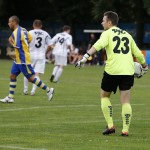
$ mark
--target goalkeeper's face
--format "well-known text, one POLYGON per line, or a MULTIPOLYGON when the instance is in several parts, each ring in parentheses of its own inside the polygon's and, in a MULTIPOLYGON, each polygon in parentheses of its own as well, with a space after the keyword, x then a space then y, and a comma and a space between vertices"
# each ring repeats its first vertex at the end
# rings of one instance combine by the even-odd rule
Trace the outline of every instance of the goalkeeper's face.
POLYGON ((101 24, 102 24, 102 25, 104 29, 105 30, 109 29, 111 24, 111 23, 107 18, 107 16, 104 16, 101 24))

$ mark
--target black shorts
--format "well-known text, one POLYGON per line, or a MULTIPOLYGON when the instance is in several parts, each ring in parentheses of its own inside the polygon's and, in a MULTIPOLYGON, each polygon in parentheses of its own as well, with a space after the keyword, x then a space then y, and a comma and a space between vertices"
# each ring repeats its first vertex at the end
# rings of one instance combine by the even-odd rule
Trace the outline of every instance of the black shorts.
POLYGON ((101 89, 107 92, 112 92, 113 90, 114 94, 115 94, 117 90, 118 85, 119 86, 119 90, 125 91, 123 90, 128 90, 133 86, 134 82, 134 75, 109 75, 108 73, 104 72, 103 77, 101 84, 101 89))

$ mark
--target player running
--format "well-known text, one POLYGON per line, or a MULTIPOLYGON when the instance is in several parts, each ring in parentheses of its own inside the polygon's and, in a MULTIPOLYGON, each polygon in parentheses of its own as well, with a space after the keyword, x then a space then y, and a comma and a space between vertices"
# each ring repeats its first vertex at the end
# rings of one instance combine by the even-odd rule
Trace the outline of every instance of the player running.
POLYGON ((49 101, 52 99, 54 91, 54 88, 50 88, 45 85, 41 80, 35 77, 35 73, 31 65, 30 56, 28 45, 31 41, 32 40, 32 36, 30 34, 26 29, 19 26, 19 18, 16 16, 11 16, 8 23, 9 27, 13 30, 13 32, 9 39, 10 44, 14 47, 16 57, 12 66, 10 78, 9 91, 9 95, 2 99, 0 101, 4 103, 13 103, 14 101, 14 96, 17 83, 17 76, 22 72, 27 79, 31 82, 35 84, 39 87, 47 92, 48 99, 49 101))
MULTIPOLYGON (((40 75, 40 74, 44 74, 45 66, 45 55, 47 51, 48 50, 52 48, 50 46, 51 38, 50 36, 46 31, 42 30, 42 21, 37 19, 33 21, 33 30, 29 31, 32 37, 32 41, 29 44, 29 48, 31 60, 31 65, 34 69, 36 78, 39 79, 40 75)), ((24 78, 24 94, 27 95, 28 93, 28 80, 25 76, 24 78)), ((33 84, 32 89, 30 95, 34 96, 37 86, 36 84, 33 84)))
POLYGON ((52 82, 58 83, 56 82, 58 82, 61 75, 63 71, 64 66, 68 65, 67 64, 68 49, 72 50, 72 36, 70 35, 71 27, 67 25, 66 24, 63 28, 63 32, 57 34, 53 37, 51 41, 54 48, 53 49, 53 53, 55 57, 55 66, 52 73, 50 80, 52 82))

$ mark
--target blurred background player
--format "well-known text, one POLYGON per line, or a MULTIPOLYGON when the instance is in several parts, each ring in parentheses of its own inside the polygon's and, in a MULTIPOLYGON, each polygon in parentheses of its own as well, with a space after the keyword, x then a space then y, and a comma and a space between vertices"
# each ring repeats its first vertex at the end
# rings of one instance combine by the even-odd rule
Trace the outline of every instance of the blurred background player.
POLYGON ((14 101, 14 96, 17 83, 17 76, 22 72, 27 79, 31 82, 47 92, 48 99, 49 101, 52 99, 54 91, 54 88, 50 88, 44 84, 41 80, 35 77, 35 73, 34 70, 31 65, 29 49, 28 46, 32 39, 32 37, 31 35, 26 29, 19 26, 19 18, 16 16, 11 16, 8 21, 9 28, 13 30, 13 31, 12 35, 9 38, 9 42, 15 50, 15 59, 13 63, 10 76, 9 91, 9 95, 4 98, 5 99, 0 99, 0 102, 7 103, 13 103, 14 101))
MULTIPOLYGON (((88 59, 87 63, 94 65, 94 64, 99 65, 101 65, 101 60, 100 55, 101 51, 99 51, 97 52, 91 56, 92 57, 88 59)), ((97 40, 98 39, 94 33, 91 33, 90 36, 90 40, 88 46, 88 50, 92 47, 97 40)))
MULTIPOLYGON (((88 45, 87 50, 89 50, 97 40, 95 34, 93 33, 91 33, 90 36, 89 44, 88 45)), ((89 58, 87 62, 87 64, 92 65, 93 65, 96 60, 97 56, 97 53, 96 53, 91 56, 89 58)))
MULTIPOLYGON (((31 64, 34 69, 37 80, 38 78, 39 80, 40 74, 44 74, 45 66, 45 61, 46 57, 45 55, 48 49, 49 51, 51 47, 50 46, 51 38, 49 34, 46 31, 42 30, 42 21, 37 19, 33 21, 33 30, 29 31, 32 37, 32 40, 29 45, 29 48, 31 60, 31 64)), ((24 78, 24 94, 27 95, 28 93, 28 80, 25 76, 24 78)), ((33 84, 32 89, 30 95, 34 95, 36 90, 37 86, 36 84, 33 84)))
POLYGON ((72 36, 70 35, 71 29, 71 27, 67 25, 66 24, 63 28, 63 32, 57 34, 52 38, 51 43, 52 41, 52 46, 54 46, 53 51, 53 53, 55 57, 55 66, 53 70, 52 74, 50 78, 50 81, 53 82, 57 83, 58 82, 61 75, 63 71, 63 67, 67 65, 67 59, 68 53, 68 49, 72 50, 72 36))
POLYGON ((76 48, 74 44, 72 47, 73 48, 70 52, 68 56, 69 65, 70 64, 75 64, 77 62, 79 54, 79 49, 77 47, 76 48))

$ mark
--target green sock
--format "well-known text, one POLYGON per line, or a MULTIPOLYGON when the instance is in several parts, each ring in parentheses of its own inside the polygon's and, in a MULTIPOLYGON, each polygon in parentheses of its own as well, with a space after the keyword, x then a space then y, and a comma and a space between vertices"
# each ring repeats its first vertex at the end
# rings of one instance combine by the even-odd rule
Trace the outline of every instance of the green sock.
POLYGON ((113 123, 112 114, 113 113, 112 110, 112 106, 110 102, 109 98, 105 97, 103 98, 101 98, 101 108, 104 116, 107 123, 108 127, 109 128, 113 127, 113 123))
POLYGON ((122 106, 122 112, 123 126, 122 132, 128 132, 129 130, 130 123, 131 121, 132 113, 132 109, 130 103, 124 103, 122 106))

